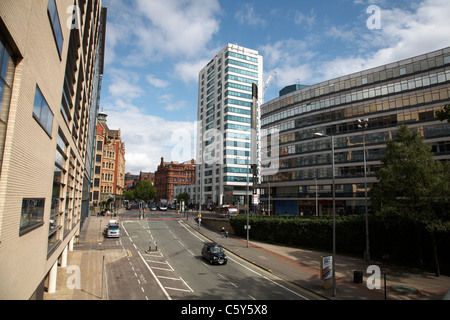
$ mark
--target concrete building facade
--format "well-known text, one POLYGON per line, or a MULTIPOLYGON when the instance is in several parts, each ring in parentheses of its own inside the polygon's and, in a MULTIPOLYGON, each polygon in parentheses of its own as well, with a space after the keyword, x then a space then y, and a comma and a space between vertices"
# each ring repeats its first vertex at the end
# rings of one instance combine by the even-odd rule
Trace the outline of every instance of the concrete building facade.
POLYGON ((40 0, 32 1, 21 0, 17 1, 0 1, 0 56, 1 62, 0 93, 0 299, 42 299, 44 290, 51 294, 55 291, 58 266, 65 266, 67 262, 67 252, 72 249, 83 217, 83 182, 85 178, 85 159, 88 147, 89 131, 96 129, 89 125, 93 87, 97 83, 94 79, 94 71, 99 43, 102 15, 107 11, 102 9, 100 0, 40 0))
POLYGON ((279 148, 278 173, 262 176, 263 209, 272 213, 294 215, 324 215, 332 213, 333 175, 335 176, 335 191, 336 211, 340 214, 363 214, 365 210, 365 178, 368 191, 377 180, 376 175, 384 155, 386 142, 394 138, 398 126, 404 124, 420 132, 426 143, 430 144, 437 160, 450 162, 450 125, 435 118, 435 112, 450 102, 450 47, 386 65, 330 80, 296 90, 283 91, 279 97, 261 106, 263 136, 270 134, 279 134, 279 148), (334 141, 335 170, 332 174, 332 141, 334 141))
POLYGON ((206 204, 241 203, 247 202, 251 194, 252 182, 252 176, 250 164, 258 164, 258 155, 259 146, 257 141, 252 142, 252 131, 256 136, 256 141, 259 134, 259 106, 263 101, 263 57, 256 51, 236 45, 228 44, 199 72, 198 105, 197 155, 196 192, 194 202, 206 204), (255 111, 252 91, 254 83, 258 89, 258 103, 255 111))

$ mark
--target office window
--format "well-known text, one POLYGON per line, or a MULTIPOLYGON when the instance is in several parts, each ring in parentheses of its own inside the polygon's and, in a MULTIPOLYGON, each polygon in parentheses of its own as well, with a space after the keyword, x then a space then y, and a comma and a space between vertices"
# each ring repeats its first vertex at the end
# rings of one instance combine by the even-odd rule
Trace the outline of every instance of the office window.
POLYGON ((1 41, 0 42, 0 169, 3 155, 3 146, 5 139, 6 128, 8 119, 9 110, 11 93, 12 89, 12 83, 14 75, 14 65, 13 60, 10 55, 1 41))
POLYGON ((35 98, 34 101, 33 114, 34 118, 38 121, 41 126, 47 133, 50 137, 52 132, 52 128, 53 114, 49 107, 38 86, 36 86, 35 98))
POLYGON ((42 225, 43 225, 43 219, 45 199, 23 199, 22 203, 22 207, 20 225, 20 235, 22 235, 42 225))
POLYGON ((61 57, 63 41, 63 37, 58 13, 55 0, 49 0, 48 3, 48 13, 49 17, 56 43, 59 55, 61 57))

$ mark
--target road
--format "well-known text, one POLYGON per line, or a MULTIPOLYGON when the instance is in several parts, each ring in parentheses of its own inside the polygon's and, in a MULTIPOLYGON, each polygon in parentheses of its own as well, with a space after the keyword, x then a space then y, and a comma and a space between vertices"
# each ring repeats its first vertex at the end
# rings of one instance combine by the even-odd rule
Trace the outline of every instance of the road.
POLYGON ((228 263, 224 265, 211 265, 201 258, 201 250, 203 242, 209 241, 185 223, 179 214, 168 212, 156 212, 146 213, 145 219, 139 221, 137 210, 128 210, 121 218, 121 237, 117 239, 105 239, 103 248, 122 248, 127 256, 107 265, 107 282, 109 299, 132 300, 253 300, 287 300, 314 299, 292 285, 275 277, 271 274, 228 252, 228 263))

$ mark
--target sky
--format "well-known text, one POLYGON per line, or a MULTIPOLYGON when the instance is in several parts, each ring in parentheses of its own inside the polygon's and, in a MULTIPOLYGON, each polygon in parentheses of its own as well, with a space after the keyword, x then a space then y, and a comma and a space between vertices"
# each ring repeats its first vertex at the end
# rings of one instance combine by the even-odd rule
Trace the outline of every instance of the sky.
POLYGON ((259 0, 255 1, 229 0, 103 0, 103 5, 108 8, 106 34, 105 65, 102 87, 100 109, 108 115, 107 122, 111 129, 120 129, 126 150, 126 171, 138 175, 140 171, 155 172, 161 160, 184 162, 195 158, 194 145, 198 98, 198 73, 215 55, 229 43, 257 50, 264 60, 264 82, 277 70, 264 96, 265 103, 277 97, 284 86, 300 83, 310 85, 352 73, 387 64, 450 46, 450 1, 446 0, 301 0, 259 0))

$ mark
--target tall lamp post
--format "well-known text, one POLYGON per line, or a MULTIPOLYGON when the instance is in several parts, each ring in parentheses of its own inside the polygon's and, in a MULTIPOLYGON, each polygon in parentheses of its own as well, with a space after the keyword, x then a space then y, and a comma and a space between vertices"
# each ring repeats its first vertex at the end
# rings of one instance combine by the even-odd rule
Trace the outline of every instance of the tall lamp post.
POLYGON ((332 184, 333 206, 333 235, 332 240, 333 244, 332 261, 332 266, 333 288, 333 297, 337 296, 336 295, 336 284, 335 267, 336 245, 336 212, 335 189, 335 163, 334 140, 334 135, 329 136, 321 133, 314 133, 315 136, 324 137, 331 137, 332 153, 332 184))
POLYGON ((363 133, 363 149, 364 157, 363 155, 364 165, 364 174, 365 196, 365 214, 366 234, 366 243, 365 258, 366 262, 370 262, 369 243, 369 233, 368 212, 368 204, 367 183, 366 157, 365 136, 365 130, 368 126, 368 121, 370 121, 366 118, 362 120, 358 118, 358 128, 362 129, 363 133))

